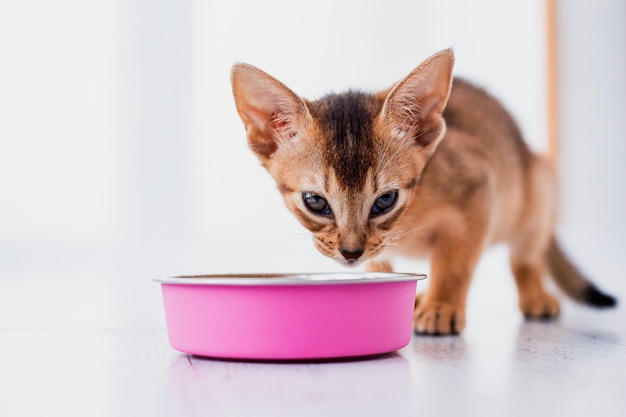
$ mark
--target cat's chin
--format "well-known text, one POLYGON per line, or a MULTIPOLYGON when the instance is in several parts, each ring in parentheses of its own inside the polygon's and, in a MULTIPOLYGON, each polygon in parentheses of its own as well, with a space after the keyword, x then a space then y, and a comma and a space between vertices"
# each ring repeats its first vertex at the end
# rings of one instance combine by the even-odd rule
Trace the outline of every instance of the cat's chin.
POLYGON ((349 268, 353 268, 357 267, 361 265, 366 261, 364 260, 358 260, 350 261, 343 259, 338 260, 336 259, 341 265, 349 268))

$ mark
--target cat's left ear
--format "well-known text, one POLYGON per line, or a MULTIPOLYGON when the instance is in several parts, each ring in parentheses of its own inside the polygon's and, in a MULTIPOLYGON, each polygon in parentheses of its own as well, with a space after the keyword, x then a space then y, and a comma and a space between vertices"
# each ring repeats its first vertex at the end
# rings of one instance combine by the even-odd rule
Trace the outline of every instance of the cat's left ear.
POLYGON ((388 91, 380 93, 386 95, 381 115, 382 121, 393 136, 405 138, 413 141, 417 146, 429 149, 433 151, 445 132, 445 122, 442 116, 451 88, 454 57, 452 50, 444 50, 430 57, 415 69, 405 78, 388 91))
POLYGON ((308 116, 308 109, 304 101, 278 80, 261 70, 249 64, 240 63, 233 66, 231 73, 231 79, 236 108, 246 128, 250 147, 263 163, 276 151, 281 143, 293 139, 297 134, 299 129, 308 116))

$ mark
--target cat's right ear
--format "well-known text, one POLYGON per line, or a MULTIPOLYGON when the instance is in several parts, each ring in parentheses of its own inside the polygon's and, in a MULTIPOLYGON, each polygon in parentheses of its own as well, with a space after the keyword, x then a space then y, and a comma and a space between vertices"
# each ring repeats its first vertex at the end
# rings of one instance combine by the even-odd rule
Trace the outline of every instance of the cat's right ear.
POLYGON ((263 163, 276 151, 282 142, 294 139, 308 115, 308 110, 304 101, 278 80, 261 70, 249 64, 241 63, 234 65, 231 72, 231 79, 236 108, 245 126, 250 147, 263 163))

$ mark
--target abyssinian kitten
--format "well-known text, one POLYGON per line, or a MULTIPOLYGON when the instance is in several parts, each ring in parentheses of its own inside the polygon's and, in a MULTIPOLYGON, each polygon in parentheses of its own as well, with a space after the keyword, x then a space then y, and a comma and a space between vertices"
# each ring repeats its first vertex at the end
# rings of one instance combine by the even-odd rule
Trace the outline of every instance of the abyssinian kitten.
POLYGON ((559 315, 559 301, 544 289, 542 279, 548 272, 569 297, 591 306, 608 307, 617 304, 614 298, 601 292, 580 273, 565 256, 555 238, 555 185, 550 166, 546 160, 529 149, 513 119, 498 101, 481 89, 452 76, 454 57, 452 50, 444 50, 430 57, 390 89, 372 94, 354 91, 328 95, 312 102, 301 98, 279 81, 256 67, 241 63, 232 68, 232 85, 237 110, 245 126, 250 147, 276 182, 288 208, 313 236, 315 246, 323 254, 345 265, 367 262, 367 269, 373 271, 392 271, 391 258, 397 255, 430 257, 431 267, 429 288, 415 298, 414 331, 427 334, 454 334, 464 330, 466 300, 473 271, 484 249, 491 244, 504 241, 510 246, 510 263, 519 293, 519 307, 527 318, 550 318, 559 315))

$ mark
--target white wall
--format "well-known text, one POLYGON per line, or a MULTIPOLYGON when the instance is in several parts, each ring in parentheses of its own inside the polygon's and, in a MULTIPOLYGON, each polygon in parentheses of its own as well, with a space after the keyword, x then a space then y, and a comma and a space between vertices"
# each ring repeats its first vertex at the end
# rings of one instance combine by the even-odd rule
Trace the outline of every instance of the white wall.
POLYGON ((558 38, 560 49, 559 61, 561 122, 560 169, 562 214, 560 228, 564 242, 579 264, 597 281, 608 289, 623 287, 623 278, 626 267, 626 150, 626 3, 620 0, 583 1, 562 0, 557 3, 560 11, 558 38))
POLYGON ((117 74, 119 57, 117 43, 120 35, 117 23, 119 11, 115 2, 90 2, 63 0, 56 2, 37 1, 29 2, 0 2, 0 244, 61 238, 89 239, 108 235, 115 224, 114 213, 118 198, 115 188, 116 176, 115 166, 118 149, 118 121, 119 87, 117 74))

